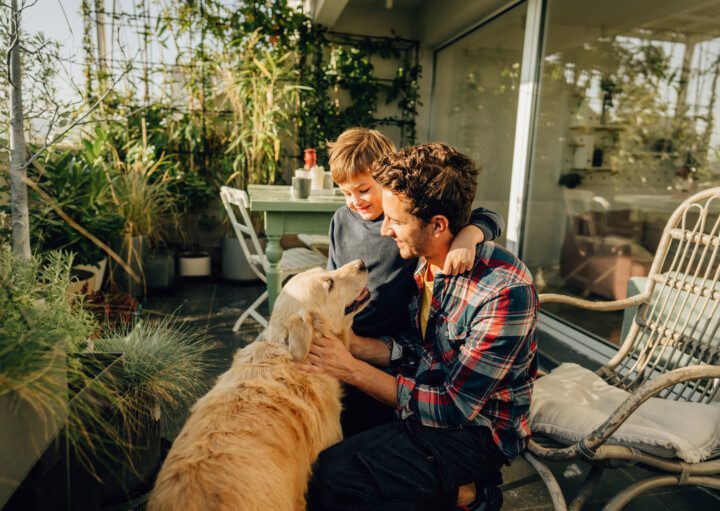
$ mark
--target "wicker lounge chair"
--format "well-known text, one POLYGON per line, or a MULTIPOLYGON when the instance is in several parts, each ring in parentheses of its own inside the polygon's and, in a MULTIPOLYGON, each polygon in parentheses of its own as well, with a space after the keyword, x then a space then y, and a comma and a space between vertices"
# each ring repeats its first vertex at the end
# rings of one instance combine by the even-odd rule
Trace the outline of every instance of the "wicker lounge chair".
MULTIPOLYGON (((649 273, 645 290, 638 295, 626 299, 608 302, 594 302, 556 294, 540 295, 540 304, 559 303, 596 311, 610 311, 639 306, 632 325, 615 356, 592 376, 613 392, 626 391, 628 396, 598 422, 588 428, 574 443, 538 434, 533 423, 533 437, 524 456, 538 472, 551 494, 555 509, 566 510, 566 502, 554 477, 542 461, 580 460, 591 464, 591 469, 581 488, 570 505, 570 509, 580 509, 597 486, 605 468, 629 463, 641 465, 660 474, 634 484, 615 495, 603 509, 611 511, 620 509, 641 493, 657 487, 675 485, 697 485, 720 489, 720 455, 716 442, 709 453, 692 462, 682 459, 678 453, 657 453, 651 446, 645 447, 618 440, 618 430, 657 403, 663 406, 690 405, 693 409, 714 414, 720 410, 720 219, 720 188, 713 188, 696 194, 681 204, 673 214, 666 226, 649 273)), ((561 422, 570 415, 574 421, 584 403, 576 401, 558 405, 557 420, 561 422)), ((536 389, 554 373, 558 369, 536 381, 536 389)), ((717 440, 717 424, 706 424, 717 440)), ((672 421, 683 419, 680 415, 668 414, 672 421)), ((532 404, 541 407, 546 398, 532 404)), ((680 431, 679 436, 691 434, 680 431)))

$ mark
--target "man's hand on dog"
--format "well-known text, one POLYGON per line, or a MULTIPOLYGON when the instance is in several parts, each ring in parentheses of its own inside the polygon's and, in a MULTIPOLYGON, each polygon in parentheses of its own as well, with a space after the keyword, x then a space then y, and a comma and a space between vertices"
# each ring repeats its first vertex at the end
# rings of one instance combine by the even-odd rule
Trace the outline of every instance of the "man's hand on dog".
POLYGON ((323 337, 315 337, 310 347, 306 360, 313 365, 302 364, 302 369, 308 372, 322 372, 330 375, 346 383, 351 383, 351 379, 358 361, 352 355, 339 339, 323 337))

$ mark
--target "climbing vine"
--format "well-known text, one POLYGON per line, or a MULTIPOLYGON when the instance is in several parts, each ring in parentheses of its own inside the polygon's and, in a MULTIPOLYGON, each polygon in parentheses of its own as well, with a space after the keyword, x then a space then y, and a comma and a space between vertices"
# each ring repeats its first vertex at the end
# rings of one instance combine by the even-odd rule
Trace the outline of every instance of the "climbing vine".
POLYGON ((400 130, 402 144, 413 144, 416 139, 415 120, 419 103, 419 83, 420 69, 417 42, 397 37, 377 37, 331 32, 317 26, 313 31, 306 32, 301 40, 301 68, 311 80, 304 83, 314 90, 304 93, 298 116, 299 125, 298 138, 299 146, 324 148, 326 141, 336 138, 339 133, 351 126, 398 126, 400 130), (373 62, 375 58, 397 62, 397 67, 393 78, 380 78, 376 74, 373 62), (400 116, 377 117, 378 103, 382 100, 387 104, 396 103, 400 116), (351 103, 341 109, 340 91, 346 91, 351 103))
MULTIPOLYGON (((232 114, 219 98, 222 94, 215 86, 222 81, 218 61, 241 60, 242 49, 253 34, 260 34, 257 44, 259 52, 269 51, 277 58, 290 54, 293 58, 283 61, 294 67, 293 84, 300 86, 300 93, 287 115, 292 140, 282 144, 281 157, 287 163, 302 164, 302 148, 316 147, 323 162, 326 141, 335 139, 343 130, 353 126, 398 128, 401 145, 413 144, 416 139, 415 121, 419 104, 418 81, 420 74, 418 42, 396 36, 378 37, 333 32, 313 22, 303 11, 288 5, 288 0, 261 0, 232 3, 221 0, 166 0, 161 10, 154 15, 113 12, 112 17, 142 26, 142 44, 145 48, 142 60, 147 61, 148 37, 154 37, 163 47, 178 48, 176 62, 153 63, 170 82, 178 80, 187 96, 183 102, 170 102, 163 98, 148 97, 148 84, 159 75, 148 75, 147 62, 142 63, 142 74, 135 82, 146 88, 137 91, 136 104, 118 104, 114 112, 136 111, 123 125, 127 128, 129 138, 137 138, 140 119, 145 119, 150 144, 177 159, 179 164, 211 181, 231 172, 227 168, 232 157, 226 153, 228 130, 232 130, 232 114), (392 116, 379 116, 382 104, 394 106, 392 116), (376 66, 391 73, 380 78, 376 66), (178 40, 192 41, 181 50, 178 40)), ((86 66, 87 96, 92 94, 99 79, 97 74, 98 64, 88 59, 86 66)), ((84 49, 87 58, 95 53, 89 27, 85 27, 84 49)), ((82 0, 85 23, 91 19, 91 0, 82 0)), ((120 102, 133 102, 129 98, 116 98, 120 102)))

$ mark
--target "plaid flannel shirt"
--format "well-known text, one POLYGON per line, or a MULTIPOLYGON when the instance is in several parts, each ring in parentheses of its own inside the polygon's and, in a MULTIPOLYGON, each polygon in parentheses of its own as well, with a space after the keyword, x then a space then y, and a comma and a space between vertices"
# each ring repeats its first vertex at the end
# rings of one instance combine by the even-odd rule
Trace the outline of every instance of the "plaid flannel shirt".
MULTIPOLYGON (((436 274, 425 339, 420 336, 419 295, 410 302, 411 331, 400 335, 382 338, 391 351, 393 364, 398 366, 398 416, 403 419, 411 416, 422 424, 433 427, 454 428, 470 425, 480 425, 490 428, 495 442, 510 461, 525 449, 530 432, 528 418, 533 382, 537 374, 536 342, 535 330, 538 307, 537 295, 529 272, 523 263, 508 251, 492 243, 478 245, 475 263, 471 271, 454 276, 436 274)), ((414 275, 420 289, 425 270, 425 263, 421 263, 414 275)))

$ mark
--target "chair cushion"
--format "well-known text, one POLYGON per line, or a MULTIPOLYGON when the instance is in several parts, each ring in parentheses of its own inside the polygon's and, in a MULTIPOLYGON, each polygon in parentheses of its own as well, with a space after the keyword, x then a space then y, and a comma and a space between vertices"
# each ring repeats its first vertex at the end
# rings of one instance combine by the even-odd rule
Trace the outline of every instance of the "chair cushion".
MULTIPOLYGON (((287 277, 315 267, 325 268, 327 264, 327 258, 309 249, 300 247, 284 250, 279 264, 281 272, 287 277)), ((254 263, 262 266, 265 272, 269 269, 269 264, 264 254, 251 256, 254 263)))
MULTIPOLYGON (((563 444, 570 445, 585 437, 604 422, 615 409, 630 396, 628 392, 610 385, 593 372, 576 364, 565 363, 561 365, 549 374, 538 379, 535 384, 530 414, 531 429, 535 432, 542 433, 563 444)), ((687 462, 697 462, 710 457, 720 443, 720 406, 716 404, 703 404, 673 401, 657 398, 651 398, 638 408, 612 436, 607 443, 631 446, 654 455, 670 458, 677 457, 687 462)))

